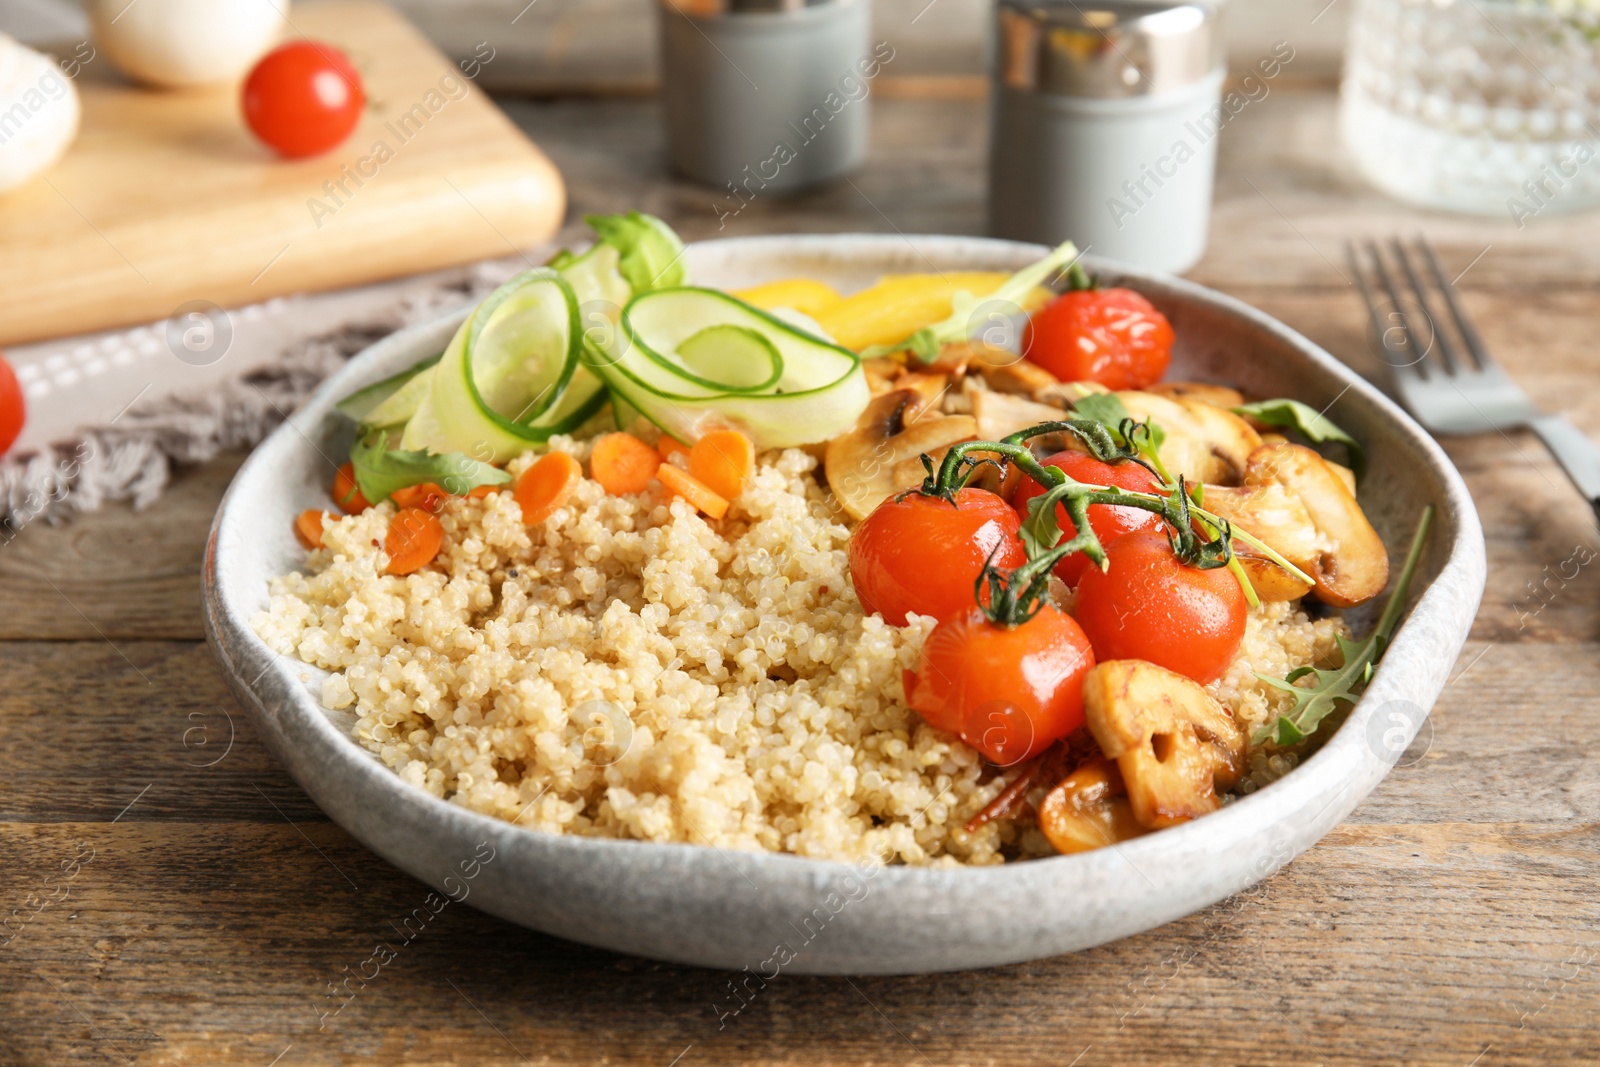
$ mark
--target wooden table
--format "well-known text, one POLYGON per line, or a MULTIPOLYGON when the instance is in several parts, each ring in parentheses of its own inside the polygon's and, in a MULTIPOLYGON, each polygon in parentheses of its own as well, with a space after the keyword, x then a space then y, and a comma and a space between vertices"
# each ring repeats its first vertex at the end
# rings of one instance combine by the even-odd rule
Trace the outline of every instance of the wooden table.
MULTIPOLYGON (((1459 667, 1416 747, 1351 819, 1287 869, 1240 897, 1155 931, 1078 955, 975 973, 903 978, 785 978, 722 1030, 713 1007, 724 976, 591 950, 510 926, 466 908, 452 909, 321 1030, 323 991, 366 958, 426 892, 331 825, 269 757, 223 686, 201 637, 197 580, 206 526, 238 458, 189 472, 149 511, 112 510, 56 528, 32 527, 0 550, 0 733, 9 767, 0 777, 2 908, 32 916, 0 951, 0 1064, 626 1063, 1159 1064, 1556 1064, 1599 1059, 1600 763, 1597 567, 1562 562, 1595 558, 1595 520, 1544 453, 1526 436, 1447 441, 1483 512, 1491 562, 1488 592, 1459 667)), ((1275 314, 1369 372, 1360 302, 1341 275, 1343 239, 1426 227, 1461 280, 1484 335, 1531 394, 1600 436, 1591 322, 1600 310, 1600 223, 1591 219, 1467 220, 1408 211, 1364 190, 1338 157, 1330 89, 1279 84, 1225 135, 1211 254, 1194 275, 1275 314)), ((980 100, 881 100, 873 164, 853 182, 791 200, 758 199, 727 230, 980 231, 984 107, 980 100)), ((637 207, 663 214, 692 239, 716 233, 715 193, 665 180, 653 104, 630 100, 508 104, 567 174, 578 212, 637 207)))

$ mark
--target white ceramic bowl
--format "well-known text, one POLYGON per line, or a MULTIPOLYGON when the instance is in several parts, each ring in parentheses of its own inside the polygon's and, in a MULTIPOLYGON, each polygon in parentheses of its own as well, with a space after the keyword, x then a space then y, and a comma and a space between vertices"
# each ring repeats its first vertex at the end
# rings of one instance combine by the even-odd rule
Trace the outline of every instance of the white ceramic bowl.
MULTIPOLYGON (((1403 553, 1423 505, 1436 504, 1439 520, 1413 589, 1413 607, 1359 705, 1324 747, 1285 778, 1200 820, 1098 851, 981 869, 858 868, 783 855, 731 853, 707 847, 557 836, 516 827, 429 796, 401 780, 349 737, 350 718, 319 707, 320 671, 275 655, 250 629, 249 620, 266 602, 268 580, 303 564, 290 525, 300 509, 325 505, 330 455, 341 455, 351 430, 332 408, 338 398, 441 350, 465 312, 397 333, 355 358, 263 443, 242 467, 218 511, 208 546, 203 588, 208 632, 234 690, 269 746, 311 797, 352 835, 414 877, 508 920, 588 944, 665 960, 768 973, 914 973, 1002 964, 1081 949, 1152 928, 1207 906, 1270 875, 1329 831, 1376 786, 1412 737, 1440 691, 1468 632, 1484 586, 1485 558, 1480 523, 1458 473, 1435 443, 1390 401, 1308 340, 1246 305, 1182 280, 1090 265, 1142 291, 1171 318, 1178 337, 1172 376, 1225 381, 1260 396, 1295 396, 1327 413, 1367 445, 1373 463, 1361 502, 1395 557, 1403 553)), ((1017 268, 1043 253, 1037 246, 973 238, 840 235, 733 239, 696 244, 687 253, 691 279, 734 287, 803 273, 854 289, 885 272, 1017 268)), ((1352 618, 1359 630, 1370 621, 1370 609, 1352 618)))

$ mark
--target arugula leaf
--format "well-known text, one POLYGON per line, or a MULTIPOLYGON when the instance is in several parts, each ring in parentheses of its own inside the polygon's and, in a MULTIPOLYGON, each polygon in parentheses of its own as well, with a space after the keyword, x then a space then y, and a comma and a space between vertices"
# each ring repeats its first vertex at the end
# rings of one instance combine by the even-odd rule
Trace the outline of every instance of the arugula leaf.
POLYGON ((1113 393, 1090 393, 1073 401, 1072 406, 1074 413, 1078 416, 1104 424, 1120 437, 1120 427, 1124 421, 1133 418, 1120 398, 1113 393))
POLYGON ((1293 695, 1293 705, 1290 711, 1256 732, 1251 743, 1259 744, 1269 739, 1281 746, 1292 745, 1314 734, 1321 722, 1343 705, 1354 705, 1359 692, 1369 681, 1400 620, 1408 591, 1432 525, 1435 509, 1430 505, 1424 509, 1405 563, 1378 621, 1370 635, 1360 644, 1341 635, 1337 639, 1343 665, 1335 669, 1299 667, 1280 680, 1258 672, 1257 679, 1293 695), (1307 677, 1316 679, 1310 687, 1294 684, 1307 677))
POLYGON ((412 485, 434 482, 451 494, 463 494, 480 485, 509 483, 512 477, 506 472, 457 452, 439 454, 427 452, 388 449, 386 434, 377 433, 358 440, 352 448, 350 458, 356 482, 364 498, 375 504, 389 497, 393 492, 412 485))
POLYGON ((1350 466, 1358 481, 1364 478, 1367 468, 1367 457, 1361 445, 1334 422, 1320 412, 1301 402, 1286 397, 1261 401, 1231 408, 1234 413, 1249 417, 1267 425, 1295 430, 1314 443, 1336 442, 1344 447, 1350 466))

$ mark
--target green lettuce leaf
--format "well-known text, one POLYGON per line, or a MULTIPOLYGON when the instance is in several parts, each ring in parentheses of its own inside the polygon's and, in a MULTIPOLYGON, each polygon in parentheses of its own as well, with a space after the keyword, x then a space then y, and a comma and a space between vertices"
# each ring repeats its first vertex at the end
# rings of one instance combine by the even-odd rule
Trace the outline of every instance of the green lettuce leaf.
MULTIPOLYGON (((686 283, 687 271, 683 259, 684 245, 674 231, 658 218, 635 211, 622 215, 589 215, 584 220, 596 233, 599 242, 610 245, 617 250, 619 257, 618 270, 635 294, 653 289, 677 287, 686 283)), ((551 263, 560 270, 562 265, 551 263)))

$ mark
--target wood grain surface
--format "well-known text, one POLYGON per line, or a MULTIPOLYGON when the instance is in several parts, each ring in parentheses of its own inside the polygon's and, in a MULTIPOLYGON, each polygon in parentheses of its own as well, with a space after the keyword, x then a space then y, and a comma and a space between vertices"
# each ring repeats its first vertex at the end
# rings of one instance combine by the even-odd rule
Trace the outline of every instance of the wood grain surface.
POLYGON ((130 85, 89 44, 56 49, 63 56, 85 56, 77 82, 84 109, 80 136, 59 165, 0 200, 0 344, 159 320, 192 299, 230 307, 299 291, 351 285, 477 260, 496 253, 506 239, 532 244, 554 233, 565 209, 562 180, 547 158, 473 85, 483 63, 452 64, 393 9, 367 0, 337 0, 294 8, 289 34, 325 41, 345 50, 361 73, 368 101, 362 120, 346 141, 322 156, 296 161, 280 160, 244 128, 237 86, 158 92, 130 85))
MULTIPOLYGON (((979 972, 907 978, 781 978, 736 1017, 717 1018, 727 975, 639 960, 556 941, 451 904, 336 1016, 325 991, 359 966, 428 892, 329 824, 263 750, 200 644, 197 577, 205 529, 237 456, 188 473, 149 511, 110 510, 58 528, 32 527, 0 549, 0 733, 10 765, 0 777, 0 917, 18 908, 0 958, 0 1064, 613 1064, 691 1067, 696 1064, 1419 1065, 1478 1067, 1598 1062, 1600 997, 1600 715, 1600 615, 1594 566, 1547 583, 1578 546, 1600 552, 1591 514, 1534 442, 1518 434, 1444 442, 1470 483, 1487 527, 1490 584, 1465 653, 1421 737, 1377 791, 1319 845, 1254 890, 1166 927, 1085 953, 979 972)), ((1355 182, 1337 153, 1329 91, 1274 91, 1224 137, 1212 251, 1194 275, 1278 316, 1369 373, 1359 300, 1340 274, 1344 239, 1424 229, 1438 240, 1489 343, 1531 393, 1600 438, 1591 325, 1600 309, 1600 224, 1593 218, 1539 219, 1528 225, 1420 214, 1384 201, 1355 182)), ((853 181, 796 198, 754 201, 722 231, 980 231, 982 104, 880 101, 873 163, 853 181)), ((576 212, 637 207, 660 212, 692 238, 716 235, 715 193, 664 179, 654 105, 645 100, 510 104, 568 176, 576 212)))

